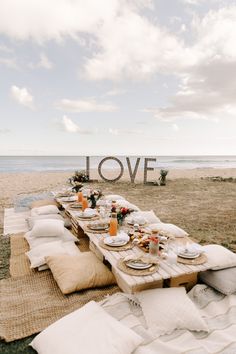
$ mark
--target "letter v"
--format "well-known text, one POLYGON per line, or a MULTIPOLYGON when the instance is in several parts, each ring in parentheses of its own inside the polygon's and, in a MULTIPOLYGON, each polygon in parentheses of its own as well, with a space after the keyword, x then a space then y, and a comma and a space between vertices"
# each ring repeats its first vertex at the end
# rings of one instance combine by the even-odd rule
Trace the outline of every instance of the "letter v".
POLYGON ((128 168, 131 181, 131 183, 134 183, 138 168, 140 162, 140 158, 137 158, 135 165, 134 171, 132 171, 131 165, 129 157, 126 157, 127 164, 128 168))

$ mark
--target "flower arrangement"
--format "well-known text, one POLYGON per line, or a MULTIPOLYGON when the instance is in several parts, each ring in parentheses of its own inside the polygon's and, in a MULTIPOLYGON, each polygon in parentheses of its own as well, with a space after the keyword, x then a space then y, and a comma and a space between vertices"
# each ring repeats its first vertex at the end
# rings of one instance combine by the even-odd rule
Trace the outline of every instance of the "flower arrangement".
POLYGON ((72 186, 72 191, 75 191, 77 193, 83 186, 82 182, 87 182, 89 181, 89 177, 86 173, 86 171, 77 171, 79 170, 75 171, 74 175, 72 176, 68 179, 69 182, 72 186))
POLYGON ((117 214, 117 219, 119 224, 122 225, 123 222, 125 217, 132 212, 133 212, 133 210, 128 208, 122 207, 112 206, 111 211, 112 212, 116 212, 117 214))
POLYGON ((92 201, 91 202, 91 208, 94 208, 92 209, 96 208, 96 204, 100 197, 103 195, 101 190, 97 189, 99 190, 90 190, 90 192, 88 196, 88 200, 92 201))

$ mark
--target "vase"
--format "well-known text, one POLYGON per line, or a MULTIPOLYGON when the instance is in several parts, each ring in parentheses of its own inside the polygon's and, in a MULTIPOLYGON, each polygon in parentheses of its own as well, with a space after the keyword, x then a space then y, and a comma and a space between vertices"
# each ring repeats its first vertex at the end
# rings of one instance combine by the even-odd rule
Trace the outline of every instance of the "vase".
POLYGON ((158 256, 159 252, 159 245, 158 241, 157 243, 151 240, 150 239, 149 246, 149 254, 153 256, 158 256))

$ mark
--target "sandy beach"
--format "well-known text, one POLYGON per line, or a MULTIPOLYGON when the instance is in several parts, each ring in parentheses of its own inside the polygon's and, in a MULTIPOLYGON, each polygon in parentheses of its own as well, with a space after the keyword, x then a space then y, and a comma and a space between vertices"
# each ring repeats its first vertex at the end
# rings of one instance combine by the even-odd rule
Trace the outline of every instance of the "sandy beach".
MULTIPOLYGON (((131 202, 138 205, 143 210, 149 210, 153 209, 163 222, 173 223, 183 228, 194 238, 202 243, 220 243, 236 252, 236 183, 230 182, 215 182, 206 177, 218 176, 227 177, 236 177, 236 169, 195 169, 191 170, 171 170, 167 177, 167 183, 164 187, 149 185, 142 185, 143 175, 141 170, 134 185, 130 183, 127 171, 120 182, 110 183, 100 181, 97 183, 88 184, 94 188, 100 188, 105 193, 114 193, 123 195, 131 202)), ((0 198, 1 228, 3 223, 3 211, 4 207, 9 207, 13 205, 15 197, 21 194, 34 193, 53 190, 66 185, 67 180, 74 172, 34 172, 30 173, 0 173, 0 198)), ((148 172, 148 180, 152 180, 151 172, 148 172)), ((91 175, 92 178, 97 178, 95 171, 91 175)), ((109 177, 113 173, 108 173, 109 177)))

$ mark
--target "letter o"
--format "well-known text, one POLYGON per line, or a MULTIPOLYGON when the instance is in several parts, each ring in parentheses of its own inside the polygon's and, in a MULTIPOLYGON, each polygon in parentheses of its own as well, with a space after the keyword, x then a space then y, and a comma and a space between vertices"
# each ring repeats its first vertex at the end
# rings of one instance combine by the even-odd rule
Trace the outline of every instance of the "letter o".
POLYGON ((119 180, 122 176, 124 172, 124 168, 122 163, 118 158, 112 157, 107 157, 103 159, 102 159, 99 164, 98 167, 98 171, 99 175, 104 181, 109 182, 115 182, 119 180), (119 176, 113 179, 108 179, 104 177, 101 170, 102 168, 103 163, 108 160, 112 160, 116 161, 119 165, 121 170, 119 175, 117 175, 119 176))

